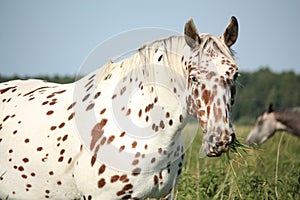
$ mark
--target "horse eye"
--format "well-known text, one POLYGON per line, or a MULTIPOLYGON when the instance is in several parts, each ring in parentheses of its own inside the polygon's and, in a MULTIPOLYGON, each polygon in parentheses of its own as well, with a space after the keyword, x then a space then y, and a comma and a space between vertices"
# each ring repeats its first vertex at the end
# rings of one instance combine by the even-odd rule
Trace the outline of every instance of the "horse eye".
POLYGON ((191 79, 193 82, 198 82, 197 78, 194 76, 192 76, 191 79))
POLYGON ((235 102, 235 98, 233 96, 230 101, 230 102, 232 106, 235 102))
POLYGON ((233 79, 236 80, 240 75, 237 71, 234 75, 233 79))

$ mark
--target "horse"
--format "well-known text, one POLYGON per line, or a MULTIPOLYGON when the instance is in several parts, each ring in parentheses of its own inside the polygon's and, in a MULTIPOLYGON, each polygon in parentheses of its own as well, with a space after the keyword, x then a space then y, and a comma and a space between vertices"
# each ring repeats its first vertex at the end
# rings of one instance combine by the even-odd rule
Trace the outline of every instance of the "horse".
POLYGON ((61 84, 32 79, 28 80, 16 80, 0 84, 0 198, 5 199, 128 199, 134 200, 150 198, 163 199, 172 199, 174 187, 182 170, 184 158, 184 150, 181 138, 181 131, 191 117, 196 117, 203 130, 203 148, 208 157, 214 157, 228 151, 235 140, 235 134, 230 119, 230 113, 235 97, 235 82, 238 75, 238 67, 231 49, 238 37, 238 20, 233 16, 220 38, 209 34, 199 34, 192 19, 185 24, 184 35, 172 36, 147 43, 136 50, 134 54, 117 62, 110 62, 73 83, 61 84))
POLYGON ((260 145, 267 141, 270 138, 278 131, 286 131, 296 136, 300 137, 300 107, 286 108, 284 109, 274 110, 272 104, 269 104, 269 105, 264 113, 257 118, 255 125, 252 129, 250 133, 248 135, 246 141, 249 145, 253 145, 253 143, 260 145))

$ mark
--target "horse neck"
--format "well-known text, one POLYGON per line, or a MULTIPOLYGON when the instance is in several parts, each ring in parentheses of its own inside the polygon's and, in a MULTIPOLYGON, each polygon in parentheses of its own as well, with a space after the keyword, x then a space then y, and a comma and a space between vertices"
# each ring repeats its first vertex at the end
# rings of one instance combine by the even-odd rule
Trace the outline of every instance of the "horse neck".
POLYGON ((275 117, 278 124, 278 130, 283 130, 292 133, 292 134, 297 136, 300 137, 300 112, 294 112, 291 110, 287 110, 285 111, 275 111, 275 117))
POLYGON ((166 141, 165 147, 171 144, 173 140, 178 137, 179 130, 185 125, 187 119, 186 104, 185 99, 187 75, 186 64, 191 52, 189 47, 185 44, 183 36, 177 36, 166 39, 157 41, 142 47, 132 56, 117 63, 109 63, 101 73, 98 83, 99 91, 103 90, 101 95, 105 95, 108 100, 112 99, 113 103, 113 113, 120 113, 118 122, 121 122, 124 127, 134 127, 137 123, 136 129, 129 130, 135 133, 146 131, 158 133, 160 137, 154 137, 151 143, 156 143, 161 145, 161 141, 166 141), (145 120, 148 115, 146 124, 145 120), (106 89, 104 94, 103 89, 106 89))

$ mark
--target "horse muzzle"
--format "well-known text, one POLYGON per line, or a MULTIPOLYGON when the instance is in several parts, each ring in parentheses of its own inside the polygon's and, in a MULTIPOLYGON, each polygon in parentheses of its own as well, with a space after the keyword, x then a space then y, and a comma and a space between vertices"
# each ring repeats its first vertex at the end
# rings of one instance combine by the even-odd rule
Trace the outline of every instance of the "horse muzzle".
POLYGON ((218 133, 205 133, 204 137, 203 138, 203 147, 205 152, 208 157, 215 157, 219 156, 223 153, 228 151, 231 145, 234 143, 235 139, 235 133, 228 134, 227 130, 226 132, 218 133))

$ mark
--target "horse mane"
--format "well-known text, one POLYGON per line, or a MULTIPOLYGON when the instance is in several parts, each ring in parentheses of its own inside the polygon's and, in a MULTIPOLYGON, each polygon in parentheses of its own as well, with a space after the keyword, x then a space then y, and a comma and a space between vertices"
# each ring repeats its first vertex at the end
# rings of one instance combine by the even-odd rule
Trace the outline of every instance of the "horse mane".
MULTIPOLYGON (((110 62, 106 64, 104 72, 103 77, 111 71, 117 68, 124 66, 122 70, 121 76, 125 74, 129 71, 133 69, 138 70, 143 70, 136 67, 139 66, 143 66, 146 64, 152 64, 156 52, 160 51, 163 53, 167 53, 167 61, 162 64, 172 67, 175 67, 179 65, 174 65, 174 62, 179 62, 174 60, 173 60, 176 56, 181 58, 183 54, 189 56, 190 48, 186 43, 184 36, 169 36, 171 37, 164 38, 147 43, 143 45, 139 48, 135 50, 133 56, 131 53, 130 57, 124 58, 123 55, 115 59, 119 61, 117 62, 110 61, 110 62)), ((235 61, 234 51, 226 46, 220 39, 210 34, 200 34, 201 42, 199 48, 201 49, 200 56, 202 56, 205 49, 210 48, 214 50, 215 52, 223 54, 227 58, 231 60, 235 61)), ((183 69, 175 69, 179 71, 183 69)))
POLYGON ((155 64, 154 59, 155 53, 161 50, 162 54, 167 54, 167 61, 162 64, 175 68, 178 65, 171 65, 171 63, 178 62, 173 60, 175 56, 169 56, 176 53, 178 55, 186 53, 187 48, 183 36, 173 36, 161 39, 153 41, 154 42, 149 42, 145 44, 133 51, 131 51, 129 57, 125 54, 115 58, 117 62, 113 61, 109 61, 108 63, 104 65, 99 81, 103 81, 108 74, 113 73, 114 70, 119 70, 119 76, 121 77, 125 76, 128 72, 133 71, 136 73, 147 70, 152 70, 146 67, 152 64, 155 64))
POLYGON ((287 126, 289 130, 293 133, 298 134, 296 135, 300 136, 300 107, 293 107, 295 108, 290 108, 280 109, 276 111, 274 111, 276 120, 287 126))

